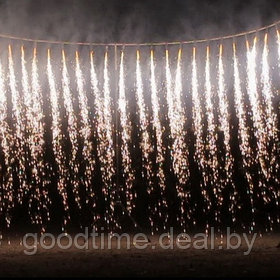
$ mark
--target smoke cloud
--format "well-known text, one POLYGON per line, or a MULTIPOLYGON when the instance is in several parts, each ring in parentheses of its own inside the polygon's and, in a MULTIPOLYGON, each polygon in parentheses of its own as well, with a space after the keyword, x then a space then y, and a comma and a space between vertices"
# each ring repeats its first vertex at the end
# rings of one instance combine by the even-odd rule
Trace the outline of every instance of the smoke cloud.
POLYGON ((280 1, 274 0, 251 0, 247 1, 217 0, 206 1, 184 0, 138 0, 134 1, 122 0, 83 0, 79 1, 71 0, 63 0, 59 1, 51 0, 15 0, 11 1, 1 0, 0 5, 1 14, 0 21, 0 33, 43 39, 67 40, 101 42, 136 42, 198 39, 227 34, 260 27, 279 19, 280 1))

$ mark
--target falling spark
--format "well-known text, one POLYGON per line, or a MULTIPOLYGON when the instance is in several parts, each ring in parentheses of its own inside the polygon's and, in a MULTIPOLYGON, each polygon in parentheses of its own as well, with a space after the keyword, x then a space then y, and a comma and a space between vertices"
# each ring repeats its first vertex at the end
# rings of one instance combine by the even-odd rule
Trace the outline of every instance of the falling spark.
POLYGON ((133 185, 135 178, 134 171, 132 168, 132 163, 131 154, 129 150, 129 146, 131 143, 131 125, 129 120, 129 116, 127 110, 127 104, 125 92, 124 69, 124 53, 122 50, 121 55, 120 67, 119 80, 119 94, 118 107, 120 115, 121 135, 122 142, 121 147, 122 158, 122 162, 124 173, 125 184, 126 188, 125 187, 127 205, 127 209, 130 214, 135 205, 134 202, 135 198, 135 194, 133 192, 133 185))
POLYGON ((193 116, 193 121, 195 140, 195 158, 199 166, 199 169, 202 174, 203 181, 201 185, 202 194, 207 206, 208 211, 211 207, 211 201, 207 189, 206 189, 209 181, 208 174, 206 170, 207 165, 204 146, 203 135, 203 116, 200 99, 198 89, 197 67, 196 58, 196 48, 193 48, 192 74, 192 92, 193 112, 192 110, 193 116))
MULTIPOLYGON (((140 59, 140 52, 141 51, 137 50, 137 54, 136 75, 136 94, 137 104, 139 112, 140 125, 141 137, 141 147, 143 155, 143 160, 142 158, 144 169, 146 170, 148 185, 148 192, 149 194, 154 191, 153 186, 153 181, 154 175, 151 158, 151 154, 153 150, 152 143, 151 145, 151 140, 148 129, 149 121, 145 104, 143 92, 143 84, 141 72, 140 59)), ((143 172, 141 176, 144 176, 143 172)))
POLYGON ((263 112, 261 107, 257 89, 256 66, 256 49, 257 37, 255 37, 253 45, 251 49, 250 48, 248 39, 246 42, 247 44, 247 91, 248 93, 253 116, 252 115, 255 136, 257 140, 258 152, 258 157, 263 173, 268 180, 270 177, 269 171, 267 167, 267 163, 269 159, 266 144, 267 142, 265 129, 263 119, 263 112))
POLYGON ((65 160, 65 156, 62 145, 63 135, 62 137, 60 114, 58 100, 58 94, 52 69, 50 49, 48 49, 47 54, 48 54, 47 69, 48 79, 50 90, 50 97, 52 117, 52 137, 53 151, 55 156, 55 160, 57 165, 58 173, 57 185, 60 196, 61 194, 64 209, 65 213, 63 224, 65 226, 70 218, 69 214, 68 197, 66 189, 67 184, 68 172, 65 160))
MULTIPOLYGON (((148 186, 147 191, 149 195, 153 194, 155 190, 154 188, 154 184, 153 180, 155 176, 153 169, 153 165, 151 155, 154 150, 152 144, 151 137, 148 130, 149 120, 147 110, 144 99, 143 90, 143 85, 141 69, 140 60, 140 52, 141 51, 137 50, 136 73, 136 97, 139 115, 140 124, 141 140, 142 158, 143 166, 146 171, 147 180, 148 182, 148 186)), ((149 209, 149 218, 152 230, 153 231, 154 226, 154 222, 153 218, 156 214, 155 210, 150 203, 148 207, 149 209)), ((144 173, 142 170, 142 175, 144 178, 144 173)))
POLYGON ((181 54, 183 50, 179 49, 177 66, 175 82, 175 105, 176 103, 175 109, 176 109, 175 113, 175 117, 176 127, 174 133, 176 152, 174 166, 175 173, 177 174, 179 181, 180 185, 185 185, 189 180, 189 176, 190 176, 188 159, 187 146, 185 140, 186 135, 184 127, 186 120, 185 113, 182 104, 181 100, 182 94, 182 85, 181 62, 181 54))
MULTIPOLYGON (((112 182, 113 172, 114 170, 109 168, 115 168, 110 164, 112 164, 111 159, 107 160, 107 153, 106 155, 107 148, 106 127, 104 119, 104 100, 101 95, 98 85, 98 81, 93 60, 94 56, 93 50, 90 53, 90 58, 91 68, 90 72, 91 78, 91 88, 94 95, 95 117, 95 125, 97 133, 98 140, 97 141, 97 147, 98 157, 100 161, 101 165, 101 173, 103 184, 103 192, 105 195, 105 190, 110 188, 112 182)), ((98 217, 96 214, 95 221, 98 217)), ((95 229, 97 229, 95 225, 95 229)))
POLYGON ((280 61, 280 33, 278 29, 277 30, 277 38, 278 52, 278 64, 280 61))
MULTIPOLYGON (((76 71, 77 89, 79 97, 80 112, 81 118, 81 123, 80 134, 83 140, 83 152, 82 150, 83 158, 84 163, 85 161, 84 185, 85 183, 87 193, 95 200, 95 196, 94 189, 92 186, 92 182, 94 171, 95 161, 92 154, 93 152, 93 148, 91 140, 91 127, 89 117, 89 112, 87 103, 88 103, 87 97, 84 90, 84 81, 81 70, 80 66, 79 57, 78 51, 76 51, 76 71)), ((77 194, 76 199, 77 204, 80 206, 80 201, 78 191, 77 189, 76 191, 77 194)), ((95 201, 93 206, 95 208, 95 201)))
POLYGON ((264 181, 261 177, 259 180, 259 188, 264 204, 269 203, 270 199, 269 191, 271 191, 271 187, 266 185, 265 181, 270 181, 273 176, 270 171, 270 162, 268 142, 268 137, 265 125, 265 115, 261 105, 259 97, 257 88, 256 65, 256 60, 257 52, 256 48, 257 42, 257 37, 255 36, 252 48, 250 50, 249 40, 246 41, 247 49, 247 91, 252 111, 252 117, 254 130, 254 134, 257 142, 258 151, 257 152, 257 160, 260 164, 261 170, 265 178, 264 181))
POLYGON ((160 213, 159 212, 159 217, 163 217, 161 216, 164 215, 163 227, 165 230, 168 217, 168 214, 162 213, 163 209, 167 209, 167 204, 165 196, 166 181, 165 174, 163 169, 164 159, 164 152, 165 154, 163 143, 163 129, 160 120, 160 107, 158 98, 157 94, 158 94, 156 82, 155 72, 154 57, 154 52, 155 51, 151 50, 151 56, 150 54, 151 64, 151 77, 150 81, 151 85, 151 96, 153 112, 153 118, 152 122, 156 135, 156 146, 157 148, 156 161, 158 169, 157 177, 158 177, 161 196, 161 200, 158 205, 160 213))
POLYGON ((104 74, 103 97, 103 114, 105 135, 106 143, 104 147, 105 148, 104 152, 104 156, 106 160, 106 171, 105 169, 107 181, 103 186, 103 193, 105 198, 105 202, 108 204, 109 202, 109 207, 106 208, 105 213, 105 220, 108 229, 112 229, 112 223, 117 227, 119 227, 118 223, 116 222, 114 217, 116 198, 116 185, 114 182, 113 177, 115 173, 114 161, 115 153, 114 151, 113 134, 112 128, 113 126, 111 109, 110 86, 109 76, 108 69, 108 53, 106 50, 104 61, 104 74))
MULTIPOLYGON (((69 162, 69 166, 71 173, 71 185, 73 188, 75 194, 78 195, 79 183, 79 169, 80 165, 77 159, 78 151, 79 148, 78 143, 78 127, 77 120, 73 106, 73 102, 72 101, 73 97, 70 90, 70 80, 66 63, 66 58, 64 49, 62 51, 62 62, 63 66, 62 73, 62 88, 64 104, 68 118, 68 130, 69 136, 71 143, 71 153, 69 162)), ((79 199, 78 200, 79 203, 79 199)))
MULTIPOLYGON (((268 168, 268 172, 271 179, 279 186, 280 181, 278 175, 280 170, 279 161, 279 152, 277 146, 279 142, 277 123, 277 116, 274 110, 273 105, 273 95, 272 84, 270 76, 270 70, 268 58, 269 53, 268 48, 268 35, 266 32, 264 39, 264 45, 262 57, 262 69, 261 78, 263 89, 262 91, 264 96, 265 106, 265 125, 267 137, 268 145, 272 148, 268 148, 269 163, 268 168)), ((277 194, 277 189, 270 187, 271 192, 275 199, 276 205, 279 208, 279 198, 277 194)), ((270 223, 270 227, 272 227, 273 219, 269 218, 270 223)))
POLYGON ((181 212, 180 222, 183 229, 186 229, 186 221, 191 219, 191 215, 188 211, 189 211, 189 201, 190 197, 189 191, 186 190, 189 179, 190 174, 189 170, 188 155, 188 151, 185 139, 186 137, 184 126, 186 120, 183 107, 181 102, 182 88, 181 65, 181 56, 182 50, 179 48, 178 55, 177 68, 176 72, 175 83, 175 88, 173 92, 171 73, 169 63, 169 53, 166 49, 166 76, 167 92, 168 114, 170 122, 170 126, 172 142, 172 146, 171 153, 173 170, 178 180, 178 184, 176 185, 177 191, 181 201, 181 212), (187 220, 184 214, 187 211, 187 220))
MULTIPOLYGON (((269 65, 268 60, 268 44, 267 40, 269 35, 266 32, 264 39, 264 47, 262 57, 262 70, 261 77, 263 88, 263 92, 265 103, 265 118, 268 141, 272 144, 272 158, 270 158, 269 168, 270 178, 272 178, 273 167, 277 168, 276 169, 275 174, 279 174, 279 164, 275 157, 277 154, 277 143, 279 143, 277 124, 277 116, 274 111, 273 106, 272 98, 273 98, 272 86, 271 82, 269 65)), ((274 178, 278 181, 276 182, 279 183, 278 178, 274 178)))
MULTIPOLYGON (((206 93, 205 91, 206 108, 207 126, 206 149, 206 154, 208 159, 207 162, 207 167, 210 173, 210 185, 213 189, 213 193, 217 200, 217 206, 218 208, 222 206, 223 199, 221 186, 219 174, 219 164, 217 154, 217 136, 215 124, 214 113, 213 97, 212 90, 210 75, 210 48, 211 47, 207 46, 207 50, 205 72, 205 87, 206 93)), ((215 210, 215 218, 219 223, 218 211, 220 210, 215 210)))
POLYGON ((253 151, 250 146, 250 136, 249 127, 247 126, 247 122, 246 107, 244 102, 244 98, 242 93, 240 76, 239 71, 238 64, 238 60, 236 52, 236 46, 234 42, 233 47, 234 73, 234 88, 235 96, 234 94, 235 108, 239 124, 238 134, 239 138, 239 145, 242 157, 242 162, 243 168, 245 172, 249 188, 247 192, 249 196, 251 206, 252 220, 252 225, 249 231, 253 231, 255 224, 254 217, 255 219, 254 212, 255 214, 254 205, 254 201, 253 197, 254 193, 254 182, 251 173, 249 172, 255 164, 253 151))
MULTIPOLYGON (((230 119, 228 107, 228 102, 226 97, 224 76, 223 53, 223 46, 221 43, 219 51, 218 78, 218 86, 219 108, 219 122, 224 135, 224 146, 225 150, 224 157, 224 164, 223 169, 225 172, 223 180, 221 183, 225 186, 222 187, 229 187, 231 190, 229 211, 232 213, 232 219, 234 223, 236 218, 234 212, 237 201, 236 194, 237 196, 235 184, 233 181, 233 157, 231 151, 230 143, 231 139, 230 130, 230 119)), ((223 199, 222 197, 219 199, 223 199)))
POLYGON ((4 80, 2 63, 0 61, 0 132, 1 146, 3 151, 5 168, 6 170, 4 174, 4 169, 1 165, 1 171, 3 175, 1 177, 1 184, 0 207, 0 211, 1 215, 5 213, 5 220, 8 227, 11 222, 11 216, 10 212, 13 208, 15 204, 14 201, 13 176, 12 164, 15 162, 13 151, 12 151, 14 139, 11 133, 10 129, 6 120, 7 118, 7 98, 5 93, 6 91, 5 82, 4 80))
POLYGON ((8 60, 9 64, 9 80, 10 88, 12 96, 12 106, 13 114, 15 121, 15 148, 14 146, 15 152, 15 156, 18 160, 18 164, 17 172, 20 184, 18 192, 18 200, 21 204, 24 192, 24 191, 28 189, 28 186, 26 174, 26 155, 24 150, 26 146, 25 139, 25 126, 24 122, 22 106, 19 94, 17 87, 16 79, 12 54, 12 49, 10 44, 8 48, 9 50, 9 56, 8 60))
MULTIPOLYGON (((208 45, 204 73, 204 84, 200 85, 196 56, 196 48, 193 48, 191 85, 192 99, 192 126, 195 142, 194 159, 188 145, 187 114, 183 98, 184 87, 182 49, 178 50, 177 65, 172 70, 169 49, 165 54, 165 71, 162 83, 166 92, 167 117, 161 115, 165 110, 157 83, 154 51, 150 51, 149 78, 151 109, 146 104, 140 51, 136 50, 136 82, 135 89, 137 124, 131 121, 124 52, 122 50, 119 67, 111 68, 106 49, 100 82, 94 59, 94 53, 90 51, 90 91, 88 91, 86 77, 80 56, 77 50, 74 65, 68 63, 63 49, 61 55, 61 73, 53 72, 50 48, 47 52, 47 71, 39 74, 37 55, 37 47, 33 48, 33 57, 26 60, 25 47, 20 47, 19 60, 19 71, 17 71, 12 52, 12 46, 8 47, 6 70, 0 61, 0 220, 9 228, 16 207, 26 208, 32 223, 37 225, 43 234, 50 220, 51 197, 58 195, 63 207, 63 232, 70 221, 70 213, 89 211, 92 225, 96 230, 101 226, 111 233, 122 226, 120 215, 126 210, 131 218, 138 213, 136 174, 142 175, 141 183, 147 185, 147 211, 152 233, 166 228, 170 220, 185 231, 198 222, 198 215, 202 214, 201 223, 206 223, 205 231, 208 235, 212 222, 222 230, 229 215, 233 225, 245 227, 252 233, 258 227, 257 220, 265 221, 265 230, 270 231, 280 224, 279 211, 279 144, 278 117, 275 107, 274 87, 272 77, 273 69, 270 64, 268 34, 265 34, 262 52, 258 55, 257 37, 251 47, 247 40, 246 76, 244 86, 240 74, 239 64, 235 42, 233 46, 233 77, 234 103, 239 147, 234 147, 234 137, 231 123, 230 96, 226 95, 230 85, 225 81, 227 67, 225 63, 224 46, 220 44, 217 59, 217 84, 215 93, 212 78, 212 59, 208 45), (136 159, 139 165, 134 164, 133 128, 140 138, 141 159, 136 159), (46 127, 48 120, 43 113, 50 108, 51 120, 50 128, 52 153, 49 157, 46 127), (193 187, 191 177, 199 171, 200 194, 193 187), (116 107, 112 106, 112 81, 116 82, 114 90, 119 94, 116 98, 116 107), (43 75, 47 77, 49 88, 46 98, 43 94, 43 75), (237 181, 240 170, 246 180, 244 189, 237 181), (61 97, 55 78, 61 74, 61 97), (166 152, 165 137, 169 137, 168 142, 170 151, 166 152), (50 103, 50 107, 43 108, 43 100, 50 103), (174 218, 167 215, 176 207, 174 218), (64 108, 66 113, 64 122, 61 118, 64 108), (74 98, 79 105, 76 113, 74 98), (100 192, 97 184, 95 179, 100 180, 100 192), (197 200, 197 194, 201 195, 202 201, 197 200), (165 118, 169 129, 165 131, 165 118), (199 208, 195 216, 193 207, 199 208), (121 162, 116 159, 120 152, 121 162), (197 164, 198 170, 192 171, 197 164), (109 78, 114 72, 114 79, 109 78), (72 86, 72 78, 76 79, 72 86), (205 89, 200 92, 201 86, 205 89)), ((280 62, 280 34, 277 30, 279 58, 280 62)))
POLYGON ((47 188, 48 181, 46 175, 44 157, 44 126, 41 99, 41 91, 38 80, 37 57, 37 51, 35 47, 33 51, 31 86, 29 84, 29 79, 26 65, 24 48, 22 45, 21 49, 22 79, 22 85, 26 115, 26 120, 27 144, 30 151, 30 159, 28 160, 31 170, 31 184, 32 192, 29 201, 29 213, 32 218, 32 207, 35 199, 37 206, 38 214, 32 219, 34 223, 41 225, 43 232, 44 230, 43 224, 50 220, 48 208, 49 200, 47 188), (47 217, 45 222, 43 220, 43 213, 46 212, 47 217))

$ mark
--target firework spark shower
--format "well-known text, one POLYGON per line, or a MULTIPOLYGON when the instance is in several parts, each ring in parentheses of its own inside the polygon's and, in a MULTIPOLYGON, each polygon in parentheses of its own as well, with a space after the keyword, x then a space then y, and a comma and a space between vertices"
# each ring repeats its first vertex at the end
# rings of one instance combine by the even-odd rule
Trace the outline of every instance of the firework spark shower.
POLYGON ((64 232, 78 216, 80 226, 104 227, 109 231, 123 228, 123 216, 132 217, 134 227, 139 219, 153 233, 163 230, 172 225, 184 231, 203 227, 206 231, 215 224, 221 231, 227 226, 252 232, 256 229, 270 231, 279 226, 279 109, 276 102, 280 68, 280 42, 279 33, 272 30, 261 32, 253 38, 242 36, 235 40, 204 42, 193 44, 158 46, 150 49, 146 46, 123 48, 116 46, 96 46, 91 48, 72 46, 58 50, 54 48, 32 47, 28 45, 9 44, 4 48, 0 63, 0 95, 1 179, 0 190, 1 228, 13 227, 13 214, 20 209, 27 212, 31 224, 36 224, 43 233, 55 216, 54 205, 64 213, 55 217, 64 232))

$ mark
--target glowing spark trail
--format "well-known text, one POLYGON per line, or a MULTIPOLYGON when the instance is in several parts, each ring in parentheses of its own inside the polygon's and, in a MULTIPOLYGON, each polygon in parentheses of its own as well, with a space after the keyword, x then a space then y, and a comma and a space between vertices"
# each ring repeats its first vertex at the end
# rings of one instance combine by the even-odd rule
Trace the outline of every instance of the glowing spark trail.
POLYGON ((63 66, 62 73, 62 90, 63 94, 64 104, 68 118, 68 130, 69 136, 71 143, 71 153, 69 162, 69 166, 71 173, 71 177, 70 181, 75 193, 78 194, 79 184, 80 183, 79 178, 79 169, 80 165, 77 160, 78 148, 79 148, 78 143, 78 130, 77 119, 74 111, 72 99, 73 99, 70 89, 70 81, 66 63, 65 51, 62 49, 62 62, 63 66))
POLYGON ((278 65, 280 62, 280 32, 277 28, 277 38, 278 52, 278 65))
MULTIPOLYGON (((247 49, 247 92, 249 96, 250 105, 251 105, 253 125, 254 129, 254 133, 257 143, 258 149, 257 156, 257 160, 259 161, 262 173, 265 177, 266 181, 269 181, 273 176, 270 171, 270 166, 271 164, 268 149, 268 137, 265 125, 265 115, 262 109, 257 87, 256 64, 257 51, 256 49, 257 39, 255 36, 252 48, 250 50, 249 40, 246 41, 247 49)), ((269 191, 271 191, 271 186, 266 186, 266 182, 261 177, 258 183, 259 183, 259 188, 264 204, 270 202, 270 198, 269 191)), ((268 215, 268 221, 270 218, 268 215)))
MULTIPOLYGON (((42 94, 39 79, 38 73, 37 58, 37 50, 35 47, 33 51, 32 69, 32 73, 31 90, 33 98, 32 107, 32 112, 34 117, 33 126, 33 137, 29 141, 34 141, 38 144, 33 146, 32 153, 35 160, 36 158, 37 171, 35 172, 37 177, 37 182, 40 182, 41 188, 41 197, 48 221, 50 221, 50 216, 48 206, 51 202, 48 194, 47 185, 49 185, 50 181, 46 176, 46 170, 49 166, 44 160, 45 151, 44 130, 44 119, 42 99, 42 94)), ((44 228, 41 229, 44 231, 44 228)))
MULTIPOLYGON (((143 159, 142 159, 144 167, 146 171, 148 184, 148 193, 150 194, 153 190, 153 184, 152 180, 154 176, 154 174, 151 159, 151 153, 153 149, 150 136, 148 130, 149 121, 147 113, 147 107, 146 109, 143 93, 143 83, 141 74, 140 57, 140 52, 141 51, 137 50, 137 54, 136 75, 136 95, 137 103, 139 111, 140 126, 141 136, 141 147, 143 155, 143 159)), ((143 172, 141 176, 144 176, 143 172)))
POLYGON ((131 165, 131 155, 129 150, 129 146, 131 143, 131 125, 129 120, 129 116, 127 110, 127 103, 125 93, 124 70, 124 53, 122 50, 121 55, 120 67, 119 82, 119 93, 118 108, 120 113, 121 135, 122 143, 121 147, 122 157, 122 162, 124 171, 125 187, 126 185, 125 191, 126 193, 127 209, 130 214, 131 210, 135 207, 134 203, 135 195, 133 192, 133 183, 135 179, 134 171, 131 165))
POLYGON ((110 88, 108 68, 108 53, 106 50, 104 61, 104 74, 103 97, 103 113, 104 125, 106 144, 104 145, 105 151, 103 151, 106 162, 106 167, 103 171, 107 173, 105 177, 107 182, 103 186, 103 193, 105 198, 105 202, 108 204, 109 202, 109 207, 106 208, 105 213, 105 220, 108 229, 112 229, 112 223, 117 227, 119 227, 114 218, 115 205, 116 195, 116 186, 114 182, 113 177, 115 173, 114 161, 115 153, 114 151, 113 134, 112 128, 113 126, 111 108, 110 88))
POLYGON ((17 87, 12 54, 12 49, 10 44, 9 46, 9 56, 8 60, 9 66, 9 80, 10 88, 12 96, 12 104, 13 116, 15 120, 15 148, 14 146, 15 152, 15 157, 18 161, 18 165, 17 172, 20 184, 18 192, 18 197, 19 203, 22 203, 23 193, 28 187, 26 173, 26 155, 24 150, 26 145, 25 136, 25 125, 23 119, 23 115, 22 106, 19 94, 17 87))
MULTIPOLYGON (((152 122, 156 135, 156 145, 157 149, 156 160, 158 171, 157 175, 158 177, 161 196, 161 200, 158 204, 159 209, 159 217, 162 218, 162 214, 164 216, 163 227, 165 230, 168 217, 167 213, 161 213, 167 208, 167 204, 165 196, 166 181, 165 174, 163 169, 164 157, 163 136, 163 129, 160 120, 160 109, 159 102, 157 94, 158 94, 157 90, 155 73, 154 56, 154 52, 155 51, 151 50, 151 57, 150 55, 151 63, 151 77, 150 81, 151 85, 151 96, 153 112, 153 118, 152 122)), ((151 220, 152 229, 153 228, 153 224, 151 220)))
MULTIPOLYGON (((279 163, 279 153, 277 145, 279 144, 278 130, 277 125, 277 116, 275 113, 273 106, 273 95, 272 84, 270 76, 270 70, 268 58, 269 53, 268 48, 268 35, 266 32, 264 39, 264 45, 262 57, 262 68, 261 79, 263 88, 262 91, 264 96, 265 106, 265 125, 267 137, 268 145, 268 157, 269 155, 268 171, 270 179, 276 183, 278 187, 280 182, 279 179, 280 168, 279 163)), ((271 192, 274 197, 275 201, 277 207, 279 207, 279 197, 277 194, 277 189, 270 187, 271 192)), ((272 227, 273 219, 269 219, 270 221, 270 227, 272 227)), ((268 197, 264 198, 269 201, 268 197)), ((280 215, 277 215, 278 220, 280 215)))
POLYGON ((193 123, 195 139, 195 158, 198 164, 199 169, 202 174, 203 181, 201 185, 203 197, 207 205, 207 210, 211 209, 211 201, 208 192, 206 188, 209 182, 208 173, 206 170, 207 163, 206 161, 204 145, 203 138, 203 121, 202 123, 203 116, 198 89, 197 67, 196 58, 196 50, 197 49, 193 48, 192 74, 192 92, 193 112, 192 110, 193 116, 193 123))
POLYGON ((229 119, 230 119, 228 108, 228 102, 226 97, 224 77, 223 53, 223 47, 224 46, 220 45, 219 55, 218 76, 218 85, 219 107, 219 119, 220 125, 224 135, 224 146, 225 150, 224 157, 224 164, 223 169, 225 173, 221 183, 225 185, 222 187, 227 187, 231 189, 230 201, 230 205, 229 210, 232 214, 232 218, 233 222, 235 221, 234 206, 236 206, 237 201, 236 196, 236 191, 235 184, 232 177, 233 175, 233 157, 231 152, 230 141, 231 140, 229 119))
MULTIPOLYGON (((62 232, 77 217, 81 226, 88 222, 96 231, 102 229, 110 233, 123 227, 129 217, 137 228, 138 217, 147 221, 152 233, 166 230, 167 226, 181 228, 184 232, 205 226, 206 235, 213 224, 221 234, 229 224, 237 230, 241 227, 252 234, 256 229, 271 231, 280 225, 280 168, 278 96, 274 96, 279 83, 272 60, 271 50, 278 52, 278 65, 280 70, 280 30, 276 38, 263 28, 263 44, 258 45, 256 36, 252 44, 244 37, 247 49, 239 55, 234 42, 231 50, 227 53, 227 45, 220 44, 218 56, 211 55, 209 44, 204 55, 206 39, 195 43, 202 47, 194 47, 191 60, 182 61, 182 46, 178 50, 177 61, 173 65, 168 42, 165 51, 165 56, 160 56, 160 65, 165 64, 163 69, 155 65, 155 50, 147 50, 148 60, 140 59, 140 49, 136 50, 136 62, 134 72, 126 76, 127 64, 129 51, 120 50, 117 44, 107 46, 101 63, 91 50, 85 66, 78 51, 68 60, 63 49, 58 67, 53 67, 50 48, 46 54, 46 63, 39 67, 37 56, 37 47, 26 49, 22 45, 13 56, 11 44, 2 55, 7 57, 0 61, 0 238, 2 227, 10 228, 15 214, 24 210, 30 219, 29 223, 45 233, 52 215, 62 216, 62 232), (196 57, 197 48, 203 51, 202 60, 196 57), (239 65, 239 56, 245 55, 244 65, 239 65), (233 65, 225 61, 231 52, 233 65), (191 87, 191 96, 182 96, 191 87), (114 49, 115 61, 108 56, 114 49), (121 51, 119 65, 117 54, 121 51), (126 78, 134 75, 131 82, 126 78), (192 105, 184 104, 190 99, 192 105), (54 201, 59 204, 50 207, 54 201), (136 95, 130 98, 128 93, 136 95), (141 72, 147 67, 149 71, 141 72), (187 84, 191 78, 191 85, 187 84)), ((242 37, 246 33, 222 39, 242 37)))
POLYGON ((50 97, 52 116, 52 137, 53 151, 55 156, 55 160, 57 165, 58 174, 57 185, 60 196, 61 194, 64 209, 65 213, 64 222, 63 221, 64 227, 69 219, 70 220, 69 212, 68 199, 67 191, 66 190, 68 174, 67 166, 66 165, 64 152, 62 146, 62 136, 60 114, 58 100, 58 94, 53 73, 51 64, 51 60, 50 49, 48 49, 48 54, 47 69, 48 79, 50 90, 50 97))
MULTIPOLYGON (((85 163, 85 170, 84 175, 85 173, 84 184, 85 184, 87 193, 95 200, 94 190, 92 186, 92 182, 94 170, 95 161, 92 154, 93 150, 91 139, 91 127, 89 119, 89 112, 87 103, 88 103, 87 97, 84 91, 84 82, 80 66, 79 59, 79 55, 76 50, 76 72, 77 88, 79 97, 79 101, 81 118, 81 125, 80 134, 83 140, 83 150, 82 152, 83 156, 83 160, 85 163)), ((79 197, 78 190, 76 190, 77 195, 76 197, 76 201, 80 207, 80 201, 79 197)), ((95 201, 93 206, 95 208, 95 201)))
POLYGON ((266 134, 264 125, 263 120, 263 114, 259 98, 257 89, 256 70, 256 49, 257 37, 255 37, 252 49, 250 49, 249 43, 247 40, 247 78, 247 91, 248 93, 253 116, 252 115, 255 132, 255 136, 257 140, 258 150, 258 157, 263 173, 268 180, 270 176, 267 166, 267 162, 269 161, 267 149, 266 144, 267 139, 266 138, 266 134))
MULTIPOLYGON (((212 100, 213 99, 211 83, 210 76, 210 49, 207 45, 207 53, 205 71, 205 87, 206 93, 205 91, 206 107, 207 127, 206 148, 206 152, 208 160, 207 161, 207 167, 211 175, 210 178, 210 184, 213 189, 214 194, 217 200, 217 204, 218 208, 222 206, 223 198, 221 192, 221 187, 219 175, 219 164, 217 156, 217 136, 214 117, 214 108, 212 100)), ((215 210, 215 218, 219 223, 218 211, 220 210, 215 210)))
POLYGON ((24 99, 24 103, 26 112, 27 142, 30 152, 29 164, 31 169, 31 180, 32 192, 29 201, 29 213, 34 223, 41 225, 43 232, 44 230, 43 224, 50 220, 49 215, 48 206, 49 202, 48 193, 46 186, 48 183, 46 176, 44 158, 44 128, 42 108, 41 103, 42 98, 38 79, 37 58, 37 51, 35 47, 33 51, 32 70, 32 77, 31 89, 29 85, 28 73, 26 67, 25 55, 23 45, 21 49, 22 77, 22 84, 24 99), (33 219, 32 215, 32 204, 34 204, 33 198, 36 201, 38 213, 33 219), (47 217, 45 222, 43 220, 43 213, 46 212, 47 217))
POLYGON ((254 216, 254 202, 253 198, 254 192, 254 184, 252 176, 249 171, 251 170, 255 163, 253 151, 250 146, 250 136, 249 127, 247 126, 247 122, 246 107, 244 102, 244 98, 242 93, 240 76, 239 71, 238 64, 238 60, 236 52, 236 46, 237 45, 233 44, 233 49, 234 55, 233 53, 234 67, 234 88, 235 96, 234 94, 235 108, 239 124, 238 134, 239 138, 239 145, 242 157, 242 163, 246 176, 247 181, 249 186, 247 193, 249 196, 251 206, 252 220, 252 226, 249 230, 253 231, 255 225, 254 216))
POLYGON ((14 140, 9 128, 7 121, 6 122, 7 116, 7 98, 5 94, 6 91, 4 78, 3 73, 2 63, 0 63, 0 135, 1 145, 4 156, 4 160, 5 168, 1 165, 1 171, 3 175, 1 176, 1 180, 0 211, 1 215, 5 213, 5 219, 8 227, 10 225, 11 219, 10 211, 13 209, 14 205, 13 174, 12 173, 12 165, 14 161, 14 158, 12 150, 14 140))
MULTIPOLYGON (((272 100, 273 96, 271 81, 270 76, 270 72, 268 60, 268 48, 267 41, 268 35, 266 32, 264 40, 264 47, 262 57, 262 70, 261 77, 263 88, 263 93, 265 101, 265 116, 267 135, 272 147, 272 159, 270 156, 270 161, 268 169, 271 178, 273 177, 272 173, 273 167, 277 168, 275 174, 279 174, 279 164, 275 158, 277 151, 277 143, 279 143, 277 124, 277 116, 274 111, 272 100)), ((278 181, 276 182, 279 183, 278 178, 274 178, 278 181)))
POLYGON ((166 49, 166 76, 167 92, 168 114, 170 122, 170 126, 172 142, 172 147, 171 152, 173 169, 176 176, 178 180, 178 184, 176 184, 177 191, 181 201, 180 217, 180 221, 181 225, 184 230, 186 229, 186 222, 191 219, 191 215, 189 212, 189 192, 186 185, 189 180, 190 172, 189 173, 188 155, 188 151, 185 139, 186 135, 184 127, 185 121, 184 110, 181 103, 182 88, 181 65, 181 55, 182 51, 183 50, 179 49, 178 54, 178 58, 176 74, 175 81, 175 88, 173 93, 172 80, 170 71, 169 60, 169 53, 166 49), (184 214, 187 210, 187 217, 184 216, 184 214))
MULTIPOLYGON (((94 55, 93 51, 91 51, 90 55, 91 71, 90 69, 91 81, 91 88, 94 95, 95 117, 95 124, 98 138, 97 143, 97 147, 98 157, 100 161, 101 165, 101 173, 103 184, 103 192, 105 195, 105 190, 110 188, 112 184, 112 179, 114 170, 112 165, 111 158, 108 159, 106 152, 111 152, 107 149, 106 126, 104 116, 104 108, 103 99, 100 92, 98 85, 98 81, 96 73, 93 59, 94 55)), ((99 218, 96 214, 95 221, 99 218)), ((94 225, 96 230, 97 230, 96 226, 94 225)))

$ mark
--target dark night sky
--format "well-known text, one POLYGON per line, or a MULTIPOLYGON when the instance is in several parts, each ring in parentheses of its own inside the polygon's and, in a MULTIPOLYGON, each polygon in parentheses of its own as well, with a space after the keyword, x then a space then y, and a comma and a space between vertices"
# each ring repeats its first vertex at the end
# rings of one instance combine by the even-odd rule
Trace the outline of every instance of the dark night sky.
POLYGON ((11 33, 15 35, 44 39, 75 40, 102 42, 134 42, 196 39, 228 34, 260 27, 280 19, 280 0, 173 0, 78 0, 19 0, 7 1, 0 0, 0 7, 1 14, 0 23, 0 32, 5 33, 11 33))

